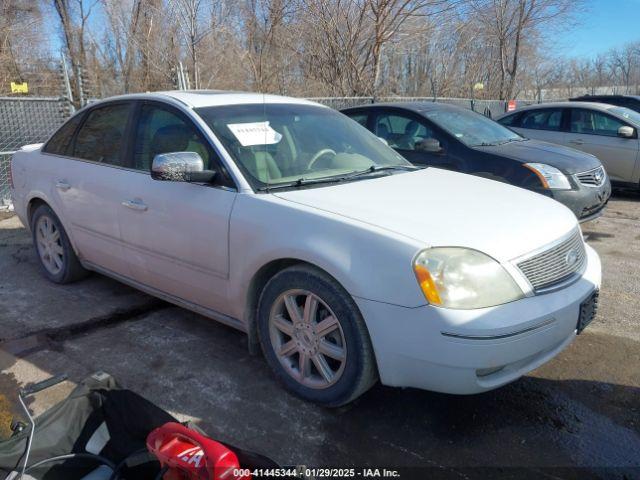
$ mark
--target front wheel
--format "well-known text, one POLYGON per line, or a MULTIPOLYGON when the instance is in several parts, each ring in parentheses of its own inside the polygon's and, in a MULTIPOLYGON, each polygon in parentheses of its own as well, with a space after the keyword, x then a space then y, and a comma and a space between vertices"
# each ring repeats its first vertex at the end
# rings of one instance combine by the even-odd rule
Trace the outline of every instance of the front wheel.
POLYGON ((275 374, 288 390, 305 399, 326 406, 334 407, 346 404, 362 394, 374 384, 377 378, 374 357, 368 333, 360 313, 352 298, 336 281, 319 270, 306 266, 294 266, 276 274, 267 284, 261 296, 258 309, 258 330, 262 348, 268 363, 275 374))

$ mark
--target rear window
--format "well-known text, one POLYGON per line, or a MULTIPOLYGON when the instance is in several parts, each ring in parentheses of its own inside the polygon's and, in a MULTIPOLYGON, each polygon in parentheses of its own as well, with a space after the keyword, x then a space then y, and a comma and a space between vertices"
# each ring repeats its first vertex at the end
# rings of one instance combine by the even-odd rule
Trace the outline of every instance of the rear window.
POLYGON ((501 118, 496 121, 499 123, 505 126, 517 126, 518 122, 516 121, 518 118, 520 114, 520 112, 512 114, 511 114, 501 118))
POLYGON ((81 113, 80 115, 76 115, 70 119, 52 136, 43 149, 43 152, 58 155, 70 155, 70 150, 71 140, 83 116, 81 113))
POLYGON ((347 116, 361 125, 366 128, 367 127, 368 115, 365 113, 347 113, 347 116))
POLYGON ((124 160, 122 152, 125 130, 131 107, 131 104, 117 104, 94 109, 88 115, 86 120, 78 132, 74 144, 74 157, 114 165, 124 165, 124 160))
POLYGON ((562 109, 558 108, 553 109, 535 109, 524 112, 521 118, 520 124, 522 128, 540 130, 558 131, 561 129, 562 109))

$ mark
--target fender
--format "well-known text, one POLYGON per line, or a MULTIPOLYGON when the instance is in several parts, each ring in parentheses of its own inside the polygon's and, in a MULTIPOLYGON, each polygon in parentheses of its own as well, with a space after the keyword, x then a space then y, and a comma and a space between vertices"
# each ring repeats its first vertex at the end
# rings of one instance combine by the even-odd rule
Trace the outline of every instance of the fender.
POLYGON ((31 191, 25 198, 24 217, 25 228, 31 232, 31 216, 33 212, 31 210, 31 205, 33 201, 38 200, 47 204, 52 210, 58 218, 62 225, 73 249, 78 258, 82 258, 81 254, 76 247, 71 228, 64 218, 64 216, 60 214, 59 209, 43 191, 31 191))
POLYGON ((254 292, 250 291, 255 274, 271 263, 291 264, 297 262, 303 262, 316 267, 330 275, 354 298, 362 298, 415 308, 426 303, 424 296, 420 290, 411 266, 411 260, 423 246, 417 241, 374 226, 267 195, 239 195, 230 220, 230 274, 229 278, 227 314, 235 318, 248 320, 253 312, 246 312, 248 300, 254 292), (405 289, 388 289, 389 282, 398 285, 407 285, 405 289), (372 236, 372 230, 380 234, 372 236))

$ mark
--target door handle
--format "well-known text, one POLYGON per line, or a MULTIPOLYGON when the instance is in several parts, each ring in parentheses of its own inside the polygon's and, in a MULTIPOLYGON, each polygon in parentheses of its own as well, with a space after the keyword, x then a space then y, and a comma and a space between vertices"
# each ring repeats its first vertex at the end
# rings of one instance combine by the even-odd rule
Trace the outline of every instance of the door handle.
POLYGON ((57 189, 61 190, 62 191, 66 191, 70 189, 71 188, 70 184, 65 181, 57 181, 55 185, 57 189))
POLYGON ((141 201, 137 199, 135 200, 127 200, 122 202, 122 205, 133 210, 140 211, 145 211, 149 208, 141 201))
POLYGON ((569 143, 577 145, 581 145, 584 144, 584 141, 580 139, 575 139, 577 140, 571 140, 569 143))

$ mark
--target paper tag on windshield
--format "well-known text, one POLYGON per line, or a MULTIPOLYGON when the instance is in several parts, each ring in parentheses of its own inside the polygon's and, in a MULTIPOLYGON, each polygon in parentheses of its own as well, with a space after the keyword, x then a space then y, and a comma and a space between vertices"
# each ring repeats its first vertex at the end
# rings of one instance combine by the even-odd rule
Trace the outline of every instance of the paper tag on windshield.
POLYGON ((244 123, 234 124, 227 124, 228 127, 238 140, 242 146, 268 145, 277 143, 282 139, 282 135, 270 127, 268 120, 263 122, 244 123))

